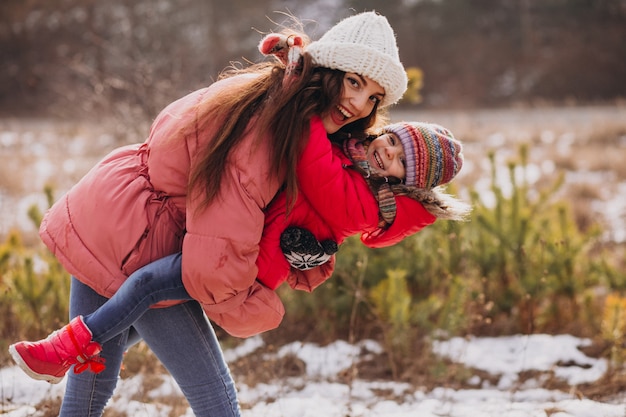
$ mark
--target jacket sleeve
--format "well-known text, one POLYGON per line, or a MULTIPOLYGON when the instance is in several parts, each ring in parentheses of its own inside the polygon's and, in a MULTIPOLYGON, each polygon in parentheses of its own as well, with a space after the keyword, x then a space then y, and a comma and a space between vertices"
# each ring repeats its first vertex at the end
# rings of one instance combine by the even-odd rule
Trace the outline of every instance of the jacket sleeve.
POLYGON ((281 235, 288 226, 295 226, 307 229, 319 240, 336 239, 327 225, 320 217, 303 194, 299 193, 295 202, 288 215, 286 210, 287 202, 285 193, 281 192, 272 202, 265 213, 265 225, 259 247, 260 251, 257 261, 258 271, 258 279, 271 289, 276 289, 290 277, 289 283, 293 288, 297 280, 297 289, 311 291, 331 276, 333 271, 334 262, 327 262, 321 266, 304 271, 291 268, 280 246, 281 235))
POLYGON ((427 211, 422 204, 415 200, 406 196, 396 196, 396 216, 393 223, 386 229, 378 229, 372 232, 363 233, 360 240, 367 246, 371 248, 378 248, 391 246, 400 242, 405 238, 418 232, 427 226, 435 222, 436 217, 427 211))
POLYGON ((258 280, 271 289, 274 290, 280 286, 285 280, 289 272, 290 266, 280 248, 280 242, 281 234, 289 224, 286 211, 286 196, 283 191, 277 195, 268 208, 265 214, 265 224, 259 246, 259 255, 257 259, 258 275, 258 280))
MULTIPOLYGON (((271 290, 256 281, 258 270, 256 264, 265 215, 264 210, 278 191, 281 180, 271 173, 269 158, 269 139, 258 137, 257 129, 250 125, 241 141, 231 152, 222 176, 219 194, 207 207, 199 207, 200 199, 197 193, 190 193, 187 198, 186 209, 186 231, 182 247, 182 266, 183 282, 190 296, 200 302, 208 316, 230 334, 239 337, 247 337, 277 327, 284 314, 284 308, 278 296, 271 290)), ((192 166, 208 140, 213 136, 209 126, 206 131, 201 130, 187 136, 188 152, 192 166)))
POLYGON ((322 284, 331 277, 334 271, 336 260, 336 255, 332 255, 327 262, 317 267, 303 271, 291 267, 287 281, 292 289, 311 292, 322 284))
POLYGON ((249 288, 226 301, 221 303, 203 306, 208 317, 232 336, 246 338, 277 328, 281 322, 285 312, 281 301, 277 294, 256 280, 249 288))
POLYGON ((190 295, 201 303, 208 317, 230 334, 237 337, 248 337, 277 327, 281 321, 284 314, 284 308, 278 296, 271 290, 256 281, 257 272, 256 261, 259 252, 258 245, 264 221, 264 214, 257 202, 248 195, 243 187, 236 186, 233 178, 226 175, 222 184, 222 190, 218 201, 195 214, 193 204, 188 204, 187 231, 183 243, 183 282, 190 295))
POLYGON ((312 120, 310 138, 303 152, 298 164, 297 171, 300 191, 306 196, 312 207, 333 231, 341 231, 342 238, 362 232, 363 230, 375 228, 378 221, 378 204, 367 183, 359 172, 344 167, 344 159, 340 158, 341 151, 334 147, 328 139, 321 120, 317 119, 312 120))
POLYGON ((318 211, 320 215, 334 230, 343 228, 347 235, 354 234, 361 234, 361 241, 367 246, 373 248, 390 246, 396 244, 435 221, 435 217, 426 210, 421 203, 405 196, 396 196, 396 217, 390 227, 383 230, 377 227, 379 210, 378 203, 360 173, 343 168, 343 160, 332 149, 330 141, 326 138, 325 131, 319 132, 320 124, 312 123, 311 138, 298 164, 298 176, 302 192, 306 195, 314 209, 318 211))

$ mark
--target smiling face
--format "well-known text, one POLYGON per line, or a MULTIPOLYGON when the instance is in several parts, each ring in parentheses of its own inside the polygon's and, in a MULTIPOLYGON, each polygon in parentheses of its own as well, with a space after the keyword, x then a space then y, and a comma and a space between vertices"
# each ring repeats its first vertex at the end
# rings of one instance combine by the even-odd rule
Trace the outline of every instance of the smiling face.
POLYGON ((342 95, 336 107, 330 109, 322 118, 323 124, 327 133, 331 134, 335 133, 344 126, 355 121, 366 117, 372 113, 376 104, 382 100, 385 94, 385 90, 376 82, 368 77, 364 77, 354 73, 345 73, 343 81, 342 95))
POLYGON ((394 133, 385 133, 372 140, 367 150, 367 160, 373 172, 378 175, 384 177, 395 177, 404 180, 406 176, 406 159, 403 146, 399 138, 394 133))

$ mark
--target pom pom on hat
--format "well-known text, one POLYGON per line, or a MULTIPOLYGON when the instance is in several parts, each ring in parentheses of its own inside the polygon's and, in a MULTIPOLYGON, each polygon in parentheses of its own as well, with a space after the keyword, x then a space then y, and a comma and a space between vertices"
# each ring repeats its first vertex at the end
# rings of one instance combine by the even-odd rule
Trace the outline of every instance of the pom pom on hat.
POLYGON ((394 33, 386 18, 374 12, 365 12, 344 19, 331 28, 318 40, 310 44, 305 50, 311 55, 315 65, 359 74, 368 77, 377 82, 385 89, 385 96, 379 106, 384 107, 395 103, 400 100, 407 88, 408 79, 404 68, 399 59, 399 54, 394 33))
POLYGON ((304 43, 303 39, 299 36, 293 35, 288 36, 284 34, 272 33, 263 37, 258 46, 259 51, 264 55, 272 55, 281 62, 286 65, 290 64, 289 53, 295 48, 302 48, 304 43))
POLYGON ((450 131, 441 126, 429 123, 407 122, 402 122, 385 126, 382 132, 395 134, 400 140, 404 149, 406 160, 406 172, 405 185, 419 188, 429 189, 448 183, 455 177, 462 167, 464 159, 462 151, 462 144, 454 137, 450 131))
POLYGON ((260 42, 258 46, 259 51, 264 55, 273 55, 279 60, 285 64, 287 59, 288 45, 287 36, 282 34, 273 34, 266 35, 260 42))
POLYGON ((285 74, 283 80, 283 85, 288 85, 301 73, 302 67, 301 58, 304 42, 302 38, 296 35, 274 34, 269 34, 262 39, 258 46, 259 51, 264 55, 272 55, 285 65, 285 74))

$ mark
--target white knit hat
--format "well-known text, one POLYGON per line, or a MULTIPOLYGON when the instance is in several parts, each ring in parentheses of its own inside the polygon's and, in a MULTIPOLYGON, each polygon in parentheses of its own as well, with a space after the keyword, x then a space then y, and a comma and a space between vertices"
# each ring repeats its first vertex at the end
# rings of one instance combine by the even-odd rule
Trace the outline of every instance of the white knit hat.
POLYGON ((305 50, 311 55, 315 65, 357 74, 368 77, 377 82, 385 89, 385 96, 379 106, 384 107, 395 103, 400 100, 407 88, 407 75, 400 60, 394 32, 386 18, 374 12, 364 12, 344 19, 331 28, 317 41, 311 43, 305 50))

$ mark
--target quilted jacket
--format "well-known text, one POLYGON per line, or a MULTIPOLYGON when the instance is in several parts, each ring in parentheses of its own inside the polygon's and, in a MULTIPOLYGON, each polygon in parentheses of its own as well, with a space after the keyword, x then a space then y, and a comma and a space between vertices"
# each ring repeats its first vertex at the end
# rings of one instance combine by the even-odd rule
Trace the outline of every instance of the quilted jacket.
POLYGON ((264 211, 278 191, 283 179, 270 175, 268 141, 259 139, 252 121, 243 140, 233 151, 224 175, 220 194, 217 200, 204 210, 196 212, 197 204, 187 196, 187 186, 191 168, 197 156, 213 135, 212 126, 183 135, 181 125, 197 120, 196 104, 214 101, 222 89, 235 88, 242 78, 236 77, 216 82, 208 87, 191 93, 167 106, 154 121, 145 143, 117 148, 96 165, 47 212, 40 227, 40 235, 43 241, 71 274, 103 296, 111 297, 128 276, 142 266, 170 254, 182 251, 182 267, 183 281, 189 294, 201 303, 209 318, 234 336, 245 337, 277 327, 285 312, 278 295, 255 279, 258 273, 256 264, 265 215, 264 211))

